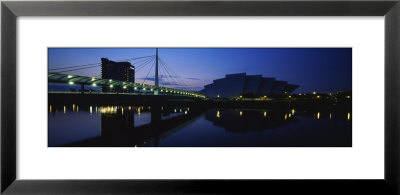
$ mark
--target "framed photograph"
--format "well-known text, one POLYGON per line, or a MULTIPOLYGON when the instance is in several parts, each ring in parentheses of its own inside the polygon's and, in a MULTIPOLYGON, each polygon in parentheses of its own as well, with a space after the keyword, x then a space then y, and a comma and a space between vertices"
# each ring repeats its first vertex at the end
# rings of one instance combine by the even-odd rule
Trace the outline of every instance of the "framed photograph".
POLYGON ((48 105, 49 109, 48 126, 48 147, 217 147, 352 147, 351 104, 352 90, 352 48, 48 48, 48 105), (79 65, 85 59, 99 62, 79 65), (292 81, 286 81, 271 76, 275 72, 280 78, 287 78, 292 81), (142 57, 126 58, 133 54, 142 57), (106 56, 112 59, 101 58, 97 56, 106 56), (273 63, 266 65, 266 60, 273 63))
POLYGON ((321 194, 360 193, 399 194, 398 133, 398 85, 400 6, 398 0, 379 1, 264 1, 49 1, 1 1, 1 84, 2 88, 1 107, 1 193, 12 194, 30 193, 49 194, 96 193, 124 194, 163 193, 266 193, 272 190, 284 194, 300 193, 321 194))

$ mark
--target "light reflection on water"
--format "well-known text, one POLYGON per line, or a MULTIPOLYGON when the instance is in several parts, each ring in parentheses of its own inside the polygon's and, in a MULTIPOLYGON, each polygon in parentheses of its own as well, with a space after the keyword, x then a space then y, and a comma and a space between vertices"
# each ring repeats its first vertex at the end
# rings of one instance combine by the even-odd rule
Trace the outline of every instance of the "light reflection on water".
POLYGON ((314 146, 318 147, 329 146, 344 146, 348 147, 352 145, 351 112, 319 111, 304 111, 292 109, 278 111, 265 109, 210 109, 195 116, 191 116, 192 109, 186 107, 178 108, 159 107, 159 109, 148 106, 82 106, 73 104, 59 106, 49 105, 49 134, 48 146, 60 146, 76 144, 72 146, 243 146, 280 146, 284 147, 291 146, 314 146), (159 126, 153 124, 160 124, 159 126))

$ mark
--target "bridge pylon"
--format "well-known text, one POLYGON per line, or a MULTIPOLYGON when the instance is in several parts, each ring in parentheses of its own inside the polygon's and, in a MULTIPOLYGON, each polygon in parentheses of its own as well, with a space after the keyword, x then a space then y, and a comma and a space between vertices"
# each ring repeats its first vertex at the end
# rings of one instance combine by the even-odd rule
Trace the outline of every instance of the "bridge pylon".
POLYGON ((159 85, 158 70, 158 48, 156 48, 156 57, 155 62, 156 60, 155 65, 156 63, 155 70, 155 83, 156 89, 154 91, 154 95, 158 95, 159 93, 158 89, 159 85))

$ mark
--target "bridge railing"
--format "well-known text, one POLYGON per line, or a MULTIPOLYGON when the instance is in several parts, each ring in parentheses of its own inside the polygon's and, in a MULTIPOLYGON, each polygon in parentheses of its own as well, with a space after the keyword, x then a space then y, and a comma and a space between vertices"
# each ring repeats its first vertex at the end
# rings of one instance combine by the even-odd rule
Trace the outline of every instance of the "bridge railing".
POLYGON ((105 79, 93 77, 65 74, 53 72, 48 72, 48 83, 62 83, 72 85, 85 85, 113 88, 118 87, 126 91, 134 91, 131 93, 153 93, 156 91, 161 94, 189 96, 201 98, 205 98, 205 96, 199 93, 179 89, 157 86, 145 84, 141 84, 132 82, 121 81, 109 79, 105 79))

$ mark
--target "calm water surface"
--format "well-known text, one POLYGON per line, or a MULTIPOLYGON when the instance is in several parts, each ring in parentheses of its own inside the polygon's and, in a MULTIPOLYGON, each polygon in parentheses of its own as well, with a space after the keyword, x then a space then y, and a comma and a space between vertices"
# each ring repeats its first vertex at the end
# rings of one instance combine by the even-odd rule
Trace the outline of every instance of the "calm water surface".
POLYGON ((306 111, 293 109, 283 110, 255 109, 211 109, 199 111, 185 107, 162 107, 157 108, 146 106, 82 106, 76 105, 60 106, 50 105, 48 120, 48 146, 120 146, 124 147, 157 146, 180 146, 184 147, 201 146, 209 147, 218 146, 230 146, 245 147, 249 146, 266 147, 323 147, 327 146, 352 147, 352 125, 350 112, 318 111, 306 111))

